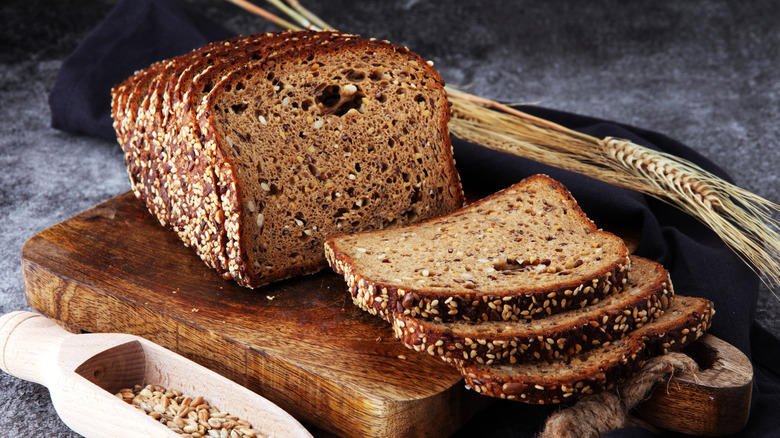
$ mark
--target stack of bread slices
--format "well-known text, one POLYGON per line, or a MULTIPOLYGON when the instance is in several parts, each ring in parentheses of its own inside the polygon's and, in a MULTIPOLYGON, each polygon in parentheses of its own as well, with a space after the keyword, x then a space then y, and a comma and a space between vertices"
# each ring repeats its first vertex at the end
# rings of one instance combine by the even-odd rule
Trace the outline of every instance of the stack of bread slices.
POLYGON ((355 305, 390 322, 398 339, 409 348, 446 360, 461 371, 468 386, 485 395, 539 404, 556 403, 607 390, 633 376, 648 358, 681 349, 706 333, 714 310, 710 301, 698 298, 675 296, 668 272, 656 262, 630 254, 622 238, 596 228, 562 184, 544 175, 536 175, 451 214, 401 228, 366 232, 327 238, 324 251, 332 268, 344 276, 355 305))
POLYGON ((255 287, 297 275, 312 273, 327 267, 322 248, 323 236, 402 225, 448 213, 462 206, 464 200, 447 130, 450 112, 441 77, 429 63, 407 49, 382 41, 336 32, 290 31, 242 36, 218 42, 144 68, 112 89, 112 113, 118 141, 122 146, 133 191, 162 225, 169 227, 214 270, 244 286, 255 287))

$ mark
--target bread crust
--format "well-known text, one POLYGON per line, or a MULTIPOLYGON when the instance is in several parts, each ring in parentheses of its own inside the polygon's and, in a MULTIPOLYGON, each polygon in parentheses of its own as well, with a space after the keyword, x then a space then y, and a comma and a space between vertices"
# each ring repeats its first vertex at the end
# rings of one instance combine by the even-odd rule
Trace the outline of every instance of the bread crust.
POLYGON ((145 95, 150 83, 150 77, 161 67, 162 63, 156 63, 145 69, 138 72, 112 89, 112 114, 114 118, 114 125, 118 140, 123 149, 125 161, 132 189, 137 198, 146 204, 147 194, 143 184, 144 179, 149 177, 145 175, 144 167, 141 163, 141 157, 148 152, 145 144, 145 138, 139 138, 135 122, 145 95))
POLYGON ((630 333, 624 338, 610 345, 603 346, 584 355, 580 361, 577 356, 563 360, 555 360, 531 365, 525 364, 497 366, 465 365, 454 363, 463 375, 467 385, 480 394, 534 404, 558 403, 608 390, 634 376, 649 358, 680 350, 702 336, 710 328, 714 307, 709 300, 678 295, 668 311, 661 317, 630 333))
POLYGON ((163 226, 168 226, 170 217, 167 199, 159 196, 160 191, 164 184, 164 159, 162 147, 155 137, 151 135, 146 135, 147 130, 151 128, 153 122, 148 109, 152 102, 151 94, 160 74, 164 68, 165 62, 158 62, 143 73, 133 88, 132 94, 128 100, 128 111, 131 116, 127 141, 123 144, 123 148, 132 186, 134 192, 146 205, 149 210, 163 226))
POLYGON ((395 335, 405 346, 419 352, 424 352, 449 362, 456 361, 462 366, 473 364, 487 365, 498 364, 510 364, 531 360, 546 360, 569 357, 613 341, 661 316, 673 299, 674 293, 669 273, 658 263, 632 255, 629 279, 623 290, 598 303, 594 303, 586 307, 529 322, 523 321, 467 323, 434 323, 402 314, 394 315, 393 326, 395 335))

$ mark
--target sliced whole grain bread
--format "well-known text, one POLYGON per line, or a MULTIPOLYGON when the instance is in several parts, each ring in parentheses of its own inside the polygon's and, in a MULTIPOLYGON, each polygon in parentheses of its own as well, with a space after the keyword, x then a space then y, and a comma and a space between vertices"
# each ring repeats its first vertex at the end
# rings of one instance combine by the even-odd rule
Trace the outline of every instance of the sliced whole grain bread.
POLYGON ((629 254, 624 242, 613 234, 599 230, 585 215, 567 189, 560 183, 545 175, 534 175, 508 188, 453 213, 410 226, 331 237, 326 240, 325 251, 331 267, 345 277, 354 302, 361 308, 392 323, 394 314, 441 322, 460 320, 471 321, 505 321, 530 320, 590 304, 620 289, 624 283, 630 266, 629 254))
POLYGON ((632 330, 640 328, 661 315, 673 299, 674 293, 668 272, 659 263, 637 256, 631 256, 631 267, 625 287, 618 293, 609 295, 600 301, 594 299, 591 305, 531 321, 445 322, 434 322, 411 317, 408 311, 394 317, 393 326, 396 337, 409 348, 441 358, 449 362, 455 360, 461 365, 476 364, 512 364, 523 361, 567 357, 616 340, 632 330))
POLYGON ((326 235, 409 223, 447 213, 463 205, 463 197, 447 131, 449 109, 439 74, 416 54, 388 43, 338 33, 305 31, 264 34, 231 40, 229 51, 217 45, 176 58, 115 87, 113 95, 118 139, 123 145, 135 193, 164 225, 174 228, 186 245, 192 246, 204 261, 223 275, 249 288, 327 267, 320 243, 326 235), (126 96, 130 88, 142 90, 136 83, 142 78, 147 96, 138 103, 126 96), (134 104, 131 111, 122 110, 130 99, 134 104))
POLYGON ((682 349, 703 335, 709 328, 714 310, 712 303, 705 299, 677 295, 663 315, 613 342, 603 344, 597 348, 565 359, 533 361, 509 365, 469 365, 455 364, 464 376, 466 384, 480 394, 537 404, 557 403, 611 389, 634 375, 649 358, 682 349))

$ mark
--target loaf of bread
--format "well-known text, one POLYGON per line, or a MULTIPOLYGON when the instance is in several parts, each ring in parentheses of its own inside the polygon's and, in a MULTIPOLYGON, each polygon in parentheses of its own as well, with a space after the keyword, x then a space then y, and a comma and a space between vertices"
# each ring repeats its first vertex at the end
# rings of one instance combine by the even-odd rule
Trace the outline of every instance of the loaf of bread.
POLYGON ((332 268, 344 276, 355 305, 392 323, 394 313, 437 322, 460 321, 506 321, 531 320, 593 303, 622 288, 630 267, 629 253, 623 240, 610 233, 599 230, 586 216, 566 188, 548 176, 534 175, 508 188, 450 214, 409 226, 327 238, 324 251, 332 268))
POLYGON ((709 327, 714 310, 711 302, 705 299, 677 295, 672 303, 662 316, 612 342, 604 344, 595 349, 565 359, 533 361, 509 365, 461 365, 456 363, 464 377, 466 384, 479 393, 496 397, 538 404, 556 403, 608 390, 632 377, 649 358, 682 349, 703 335, 709 327))
POLYGON ((118 140, 122 145, 133 192, 162 224, 173 229, 211 268, 249 288, 300 274, 313 273, 327 266, 321 245, 326 236, 409 224, 448 213, 463 205, 463 194, 453 158, 447 127, 450 115, 441 77, 427 62, 408 50, 388 43, 336 32, 299 31, 250 35, 212 44, 173 59, 159 62, 127 79, 112 90, 112 112, 118 140))
POLYGON ((460 365, 477 364, 487 365, 498 364, 511 364, 531 360, 565 358, 617 340, 627 333, 648 323, 663 314, 673 299, 674 293, 668 272, 659 263, 637 256, 631 256, 631 267, 626 285, 621 292, 609 295, 603 299, 590 305, 531 321, 492 321, 475 323, 462 321, 448 322, 435 322, 412 317, 407 314, 394 315, 393 326, 395 335, 408 348, 442 358, 447 362, 457 361, 460 365))

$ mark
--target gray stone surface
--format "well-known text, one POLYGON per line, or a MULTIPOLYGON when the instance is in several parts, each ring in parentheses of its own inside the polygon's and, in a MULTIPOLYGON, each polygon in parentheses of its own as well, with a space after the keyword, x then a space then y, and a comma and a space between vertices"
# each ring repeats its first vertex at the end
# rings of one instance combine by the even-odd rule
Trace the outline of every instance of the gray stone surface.
MULTIPOLYGON (((515 102, 538 102, 546 107, 615 120, 661 132, 693 147, 727 170, 739 185, 775 202, 780 202, 780 72, 780 9, 774 1, 648 2, 594 1, 439 2, 420 0, 350 2, 352 1, 303 2, 338 29, 389 40, 409 47, 434 62, 448 84, 465 85, 475 94, 515 102)), ((37 232, 129 189, 119 148, 114 142, 66 134, 50 128, 47 95, 63 59, 116 2, 109 0, 71 1, 11 0, 0 5, 0 166, 0 314, 25 308, 19 253, 24 241, 37 232)), ((0 374, 0 436, 76 437, 56 416, 44 387, 0 374)), ((189 0, 193 7, 240 33, 275 30, 273 26, 223 1, 189 0)), ((780 334, 778 299, 763 288, 755 317, 774 334, 780 334)), ((481 428, 470 427, 464 436, 479 429, 493 436, 528 436, 533 433, 512 419, 492 419, 481 428)))

